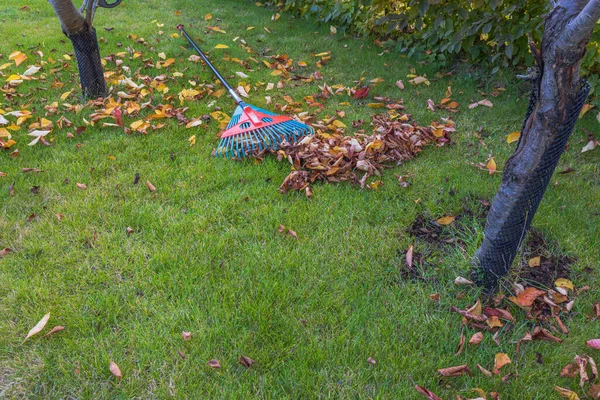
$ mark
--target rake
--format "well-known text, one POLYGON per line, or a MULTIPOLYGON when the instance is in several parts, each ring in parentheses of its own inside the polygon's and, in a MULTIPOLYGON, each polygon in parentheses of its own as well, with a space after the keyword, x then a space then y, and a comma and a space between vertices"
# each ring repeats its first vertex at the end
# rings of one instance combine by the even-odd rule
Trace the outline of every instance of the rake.
POLYGON ((216 157, 239 158, 256 154, 266 150, 277 150, 283 141, 294 142, 303 137, 314 134, 314 128, 296 121, 289 117, 279 115, 244 102, 237 92, 230 86, 184 29, 183 25, 178 25, 177 29, 184 35, 203 60, 228 91, 236 103, 237 107, 226 129, 221 135, 221 139, 215 153, 216 157))

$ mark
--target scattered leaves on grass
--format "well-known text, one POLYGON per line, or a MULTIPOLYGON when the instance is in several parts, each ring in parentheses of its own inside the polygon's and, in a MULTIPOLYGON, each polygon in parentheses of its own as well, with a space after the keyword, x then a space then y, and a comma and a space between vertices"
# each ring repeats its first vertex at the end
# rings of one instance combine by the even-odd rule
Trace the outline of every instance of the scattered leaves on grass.
POLYGON ((24 343, 31 337, 43 330, 43 329, 46 325, 50 317, 50 313, 47 313, 29 332, 23 341, 22 344, 24 343))
POLYGON ((488 377, 492 377, 493 375, 490 371, 486 369, 479 364, 476 364, 477 368, 486 376, 488 377))
POLYGON ((414 386, 414 387, 416 391, 425 396, 429 400, 442 400, 441 398, 431 391, 429 390, 424 387, 417 385, 414 386))
POLYGON ((481 332, 476 332, 478 333, 473 334, 471 338, 469 339, 468 344, 471 345, 476 345, 480 344, 484 337, 483 333, 481 332))
POLYGON ((52 328, 48 333, 44 335, 44 337, 48 337, 53 334, 60 331, 64 330, 66 328, 63 326, 56 326, 52 328))
POLYGON ((182 334, 183 339, 186 341, 187 341, 191 340, 192 336, 191 332, 189 332, 183 331, 182 334))
POLYGON ((213 359, 209 361, 208 360, 207 364, 209 367, 217 369, 221 368, 220 362, 216 359, 213 359))
POLYGON ((563 340, 553 335, 545 329, 542 328, 538 326, 536 326, 532 334, 532 338, 536 340, 542 340, 560 343, 563 340))
POLYGON ((122 373, 119 367, 115 362, 111 360, 110 362, 109 369, 112 374, 113 375, 117 378, 122 378, 122 373))
POLYGON ((545 294, 546 292, 533 287, 529 287, 520 293, 517 297, 518 304, 525 307, 531 307, 536 299, 537 298, 545 294))
POLYGON ((254 360, 250 358, 243 355, 239 357, 238 363, 240 364, 247 368, 250 368, 255 362, 254 360))

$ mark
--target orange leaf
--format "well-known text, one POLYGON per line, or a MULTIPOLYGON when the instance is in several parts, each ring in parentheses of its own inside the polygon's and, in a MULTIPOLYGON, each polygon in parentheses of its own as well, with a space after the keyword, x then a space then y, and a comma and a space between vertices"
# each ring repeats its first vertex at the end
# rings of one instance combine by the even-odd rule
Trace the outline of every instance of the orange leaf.
POLYGON ((489 171, 490 176, 491 175, 495 173, 497 169, 497 166, 495 161, 493 157, 488 161, 487 167, 489 171))
POLYGON ((503 353, 497 353, 495 357, 495 361, 493 371, 496 375, 500 373, 499 369, 506 365, 511 363, 511 361, 507 354, 503 353))
POLYGON ((122 374, 120 369, 118 365, 113 361, 111 359, 109 369, 112 374, 116 377, 118 378, 122 378, 122 374))
POLYGON ((451 216, 444 216, 446 217, 439 218, 437 221, 438 224, 443 225, 448 225, 455 221, 453 220, 457 217, 451 216))
POLYGON ((521 306, 530 307, 532 306, 536 298, 540 296, 545 294, 546 292, 533 287, 529 287, 522 292, 517 296, 517 301, 521 306))

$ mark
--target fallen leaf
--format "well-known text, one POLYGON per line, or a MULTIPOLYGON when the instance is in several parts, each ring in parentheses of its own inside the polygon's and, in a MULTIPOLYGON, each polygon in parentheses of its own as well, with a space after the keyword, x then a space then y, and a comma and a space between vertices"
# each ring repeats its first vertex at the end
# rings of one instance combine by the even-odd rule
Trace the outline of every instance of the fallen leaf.
POLYGON ((510 143, 508 144, 515 142, 519 140, 522 132, 516 131, 511 133, 507 136, 507 143, 510 143))
POLYGON ((555 287, 562 288, 571 289, 569 290, 574 291, 574 286, 573 282, 565 278, 559 278, 554 282, 555 287))
POLYGON ((451 377, 460 376, 466 373, 467 375, 471 376, 472 374, 469 368, 468 369, 468 365, 464 364, 465 365, 462 365, 451 367, 440 369, 437 370, 440 375, 447 377, 451 377))
POLYGON ((146 183, 147 186, 150 192, 154 192, 156 189, 156 188, 151 182, 147 180, 146 183))
POLYGON ((230 47, 224 44, 217 44, 215 47, 215 49, 227 49, 230 47))
POLYGON ((79 189, 84 190, 88 189, 87 188, 87 186, 85 184, 81 183, 76 183, 76 185, 79 189))
POLYGON ((396 85, 400 90, 404 90, 405 88, 405 87, 402 80, 398 80, 396 83, 396 85))
POLYGON ((186 341, 192 340, 191 339, 192 335, 191 332, 189 332, 183 331, 182 334, 183 339, 186 341))
POLYGON ((430 84, 429 80, 427 78, 420 76, 419 76, 409 80, 410 83, 414 85, 418 85, 422 83, 424 83, 429 86, 430 84))
POLYGON ((588 392, 588 393, 593 400, 597 400, 600 399, 600 384, 595 384, 591 386, 588 392))
POLYGON ((109 369, 112 374, 116 377, 118 378, 122 378, 122 374, 120 369, 118 365, 113 361, 111 360, 110 362, 109 369))
POLYGON ((491 372, 483 367, 479 364, 476 365, 476 366, 484 375, 488 377, 492 377, 493 376, 491 372))
POLYGON ((471 338, 469 339, 468 344, 471 345, 477 345, 483 340, 484 336, 482 332, 478 332, 474 334, 473 334, 471 338))
POLYGON ((429 390, 421 386, 417 385, 415 385, 414 388, 421 394, 427 397, 428 400, 442 400, 441 398, 429 390))
POLYGON ((365 86, 361 88, 357 90, 356 90, 353 96, 354 99, 359 99, 366 98, 369 92, 370 88, 369 86, 365 86))
POLYGON ((207 364, 209 367, 219 369, 217 368, 221 368, 221 366, 218 360, 217 359, 213 359, 209 361, 208 360, 207 364))
POLYGON ((448 225, 452 223, 457 218, 453 216, 444 216, 446 217, 439 218, 436 222, 441 225, 448 225))
POLYGON ((245 367, 248 368, 253 364, 256 362, 252 359, 248 357, 242 355, 238 361, 238 363, 239 363, 245 367))
POLYGON ((410 246, 406 253, 406 261, 409 268, 412 268, 413 264, 413 245, 410 245, 410 246))
POLYGON ((532 306, 536 298, 545 294, 546 292, 533 287, 527 288, 517 296, 517 301, 521 306, 530 307, 532 306))
POLYGON ((22 344, 30 338, 40 332, 44 328, 48 321, 50 317, 50 313, 47 313, 29 332, 23 341, 22 344))
POLYGON ((64 330, 66 328, 63 326, 56 326, 52 328, 48 333, 43 336, 46 337, 47 337, 57 332, 64 330))
POLYGON ((589 151, 594 150, 596 146, 596 142, 593 140, 591 140, 582 148, 581 153, 583 153, 589 151))
POLYGON ((565 388, 560 387, 556 385, 555 384, 554 388, 556 392, 558 392, 561 397, 566 398, 569 400, 580 400, 580 398, 577 393, 565 388))
POLYGON ((434 293, 436 294, 431 294, 428 296, 431 300, 439 302, 441 299, 441 295, 438 293, 434 293))
POLYGON ((544 340, 554 342, 558 342, 559 344, 563 340, 551 334, 546 330, 538 326, 536 326, 532 334, 532 338, 538 340, 544 340))
POLYGON ((507 354, 503 353, 497 353, 495 357, 495 361, 493 370, 494 374, 498 374, 500 373, 499 369, 506 365, 511 363, 511 361, 507 354))
POLYGON ((455 284, 458 285, 472 285, 475 283, 463 277, 459 276, 457 276, 454 281, 455 284))
POLYGON ((9 248, 5 248, 1 250, 0 251, 0 257, 4 257, 8 255, 8 253, 12 252, 13 250, 9 248))
POLYGON ((584 105, 581 110, 579 116, 579 118, 583 117, 588 111, 594 107, 594 105, 590 104, 584 104, 584 105))
POLYGON ((560 373, 560 376, 572 378, 577 377, 579 374, 579 365, 578 363, 574 363, 572 362, 563 367, 560 373))
POLYGON ((488 170, 490 175, 494 174, 497 170, 497 166, 495 161, 493 157, 491 157, 486 166, 488 170))
POLYGON ((293 237, 297 240, 299 240, 298 236, 296 232, 290 229, 287 232, 287 234, 292 236, 293 237))
POLYGON ((373 365, 376 365, 377 364, 376 359, 375 361, 372 357, 368 357, 367 362, 373 365))
POLYGON ((482 106, 491 107, 489 108, 493 107, 493 105, 491 101, 487 99, 485 99, 478 102, 478 104, 482 106))
POLYGON ((600 339, 593 339, 586 341, 587 346, 597 350, 600 350, 600 339))
POLYGON ((535 268, 533 267, 539 267, 541 264, 541 258, 542 257, 538 256, 530 259, 528 262, 529 267, 535 268))

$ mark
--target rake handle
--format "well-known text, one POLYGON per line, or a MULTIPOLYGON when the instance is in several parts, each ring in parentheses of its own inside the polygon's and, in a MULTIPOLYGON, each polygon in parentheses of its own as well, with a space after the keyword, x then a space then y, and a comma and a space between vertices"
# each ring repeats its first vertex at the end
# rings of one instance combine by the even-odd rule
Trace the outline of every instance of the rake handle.
POLYGON ((236 91, 229 85, 225 79, 214 66, 207 57, 198 46, 195 42, 187 33, 184 29, 184 26, 181 24, 176 27, 187 39, 213 73, 216 76, 229 92, 238 105, 243 102, 243 101, 236 91))

